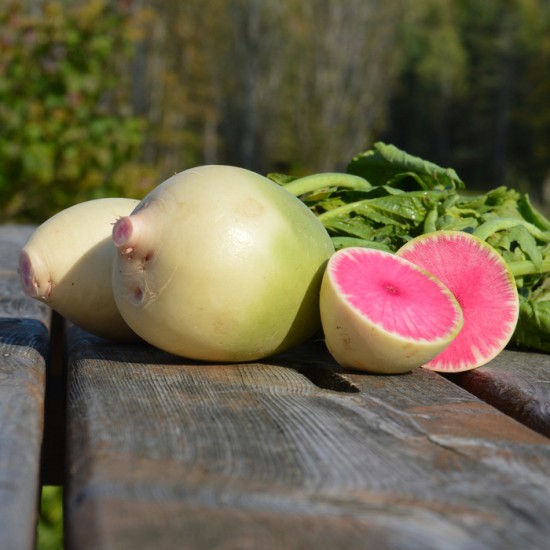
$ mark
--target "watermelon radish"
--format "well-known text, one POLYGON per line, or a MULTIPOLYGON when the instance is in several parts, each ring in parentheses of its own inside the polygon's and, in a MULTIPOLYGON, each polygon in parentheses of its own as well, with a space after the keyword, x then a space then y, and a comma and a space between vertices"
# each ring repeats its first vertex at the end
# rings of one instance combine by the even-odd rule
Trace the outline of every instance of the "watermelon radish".
POLYGON ((339 250, 332 256, 326 268, 321 287, 320 300, 321 319, 327 348, 340 365, 344 367, 378 373, 396 374, 409 371, 426 363, 442 352, 458 334, 463 324, 461 308, 451 292, 436 278, 416 265, 388 252, 360 247, 350 247, 339 250))
POLYGON ((397 255, 416 264, 432 273, 448 287, 461 305, 464 317, 464 326, 460 333, 448 348, 424 366, 429 369, 442 372, 458 372, 473 369, 487 363, 503 350, 511 338, 517 323, 519 311, 519 301, 514 278, 503 258, 489 245, 480 239, 464 232, 451 230, 434 232, 422 235, 410 241, 397 251, 397 255))

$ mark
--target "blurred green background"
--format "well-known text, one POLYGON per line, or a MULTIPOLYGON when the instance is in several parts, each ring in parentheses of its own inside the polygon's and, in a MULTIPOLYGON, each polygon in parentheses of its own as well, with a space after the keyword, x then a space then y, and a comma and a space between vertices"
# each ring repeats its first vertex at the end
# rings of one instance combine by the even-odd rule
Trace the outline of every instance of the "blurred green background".
POLYGON ((58 550, 62 549, 64 545, 63 526, 63 497, 62 488, 58 486, 46 486, 42 488, 41 505, 41 513, 38 526, 37 537, 37 548, 40 550, 58 550))
POLYGON ((0 221, 41 221, 61 209, 85 199, 106 196, 141 197, 153 186, 178 171, 197 164, 224 163, 243 166, 264 173, 275 170, 299 174, 342 169, 354 154, 369 148, 374 141, 383 140, 434 162, 455 168, 469 187, 485 189, 504 184, 529 192, 536 203, 545 203, 549 178, 550 98, 550 0, 291 0, 223 0, 172 2, 157 0, 62 0, 46 2, 1 0, 0 7, 0 221))
MULTIPOLYGON (((527 192, 542 209, 550 202, 550 0, 259 0, 188 0, 179 3, 156 0, 0 0, 0 222, 41 222, 58 211, 83 200, 107 196, 143 197, 151 188, 174 173, 198 164, 221 163, 243 166, 262 173, 281 171, 297 175, 344 169, 350 158, 380 139, 441 165, 453 167, 470 189, 489 189, 503 184, 527 192)), ((40 548, 61 548, 61 488, 46 487, 38 542, 40 548)))

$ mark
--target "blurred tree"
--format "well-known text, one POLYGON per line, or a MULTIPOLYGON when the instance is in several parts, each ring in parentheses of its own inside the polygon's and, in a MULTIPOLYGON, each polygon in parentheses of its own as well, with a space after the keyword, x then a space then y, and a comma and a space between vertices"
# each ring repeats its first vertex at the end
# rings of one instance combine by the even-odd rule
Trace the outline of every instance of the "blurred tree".
POLYGON ((0 9, 5 33, 0 39, 0 192, 5 216, 42 216, 66 203, 104 194, 138 195, 152 184, 145 166, 154 167, 157 182, 187 167, 205 163, 224 163, 244 166, 263 173, 275 169, 302 173, 343 168, 351 156, 382 138, 418 155, 457 169, 470 186, 490 187, 503 183, 525 188, 548 177, 548 142, 550 131, 548 64, 550 60, 550 0, 354 0, 223 0, 172 2, 157 0, 58 0, 44 15, 36 10, 41 1, 25 0, 30 10, 0 9))
POLYGON ((449 163, 452 144, 449 125, 454 103, 466 93, 469 66, 467 53, 460 30, 457 9, 454 0, 429 0, 422 2, 411 1, 407 3, 403 18, 401 38, 404 49, 404 57, 402 70, 394 97, 392 125, 389 130, 402 138, 404 147, 429 157, 436 155, 444 163, 449 163), (422 151, 422 141, 427 139, 426 149, 422 151))
POLYGON ((131 77, 134 112, 148 121, 148 131, 144 145, 144 161, 157 167, 160 175, 167 176, 188 166, 203 163, 214 163, 218 161, 219 137, 218 133, 219 107, 219 83, 215 78, 218 64, 217 55, 224 50, 224 37, 220 30, 221 22, 225 19, 223 2, 213 0, 207 4, 194 0, 177 3, 168 3, 157 0, 132 0, 129 4, 133 12, 145 14, 144 32, 136 43, 136 51, 128 69, 131 77))
POLYGON ((514 154, 512 162, 508 165, 509 179, 523 181, 527 186, 531 181, 539 184, 533 191, 536 199, 540 202, 550 203, 550 27, 550 0, 525 0, 519 4, 519 16, 522 21, 518 36, 518 43, 523 54, 519 67, 517 80, 518 92, 514 98, 514 106, 511 123, 513 130, 511 134, 514 154))
POLYGON ((332 170, 343 167, 352 155, 366 148, 377 136, 384 124, 389 100, 392 95, 402 54, 397 34, 405 2, 401 0, 351 0, 344 2, 329 0, 315 0, 307 3, 295 2, 293 8, 295 19, 291 39, 294 47, 288 60, 290 75, 285 83, 286 115, 291 123, 293 141, 289 155, 291 162, 305 164, 318 170, 332 170))
POLYGON ((41 221, 63 208, 86 199, 112 195, 139 195, 147 182, 140 167, 128 162, 139 154, 144 128, 143 121, 133 116, 125 93, 128 89, 119 61, 129 54, 133 38, 129 22, 124 15, 102 0, 91 0, 78 8, 69 10, 54 2, 43 3, 42 13, 36 14, 23 11, 17 2, 9 2, 0 8, 0 21, 3 31, 0 40, 0 219, 18 219, 41 221))
POLYGON ((214 53, 215 79, 221 86, 217 85, 220 108, 220 130, 223 146, 221 154, 226 162, 243 166, 261 172, 265 171, 271 157, 280 145, 281 110, 286 98, 284 91, 287 84, 287 69, 289 61, 289 38, 286 30, 291 13, 291 2, 279 2, 272 0, 235 0, 225 3, 226 24, 221 30, 225 36, 224 49, 214 53))
MULTIPOLYGON (((348 0, 316 0, 306 3, 296 0, 213 0, 207 3, 196 0, 168 4, 159 0, 152 0, 147 4, 154 9, 149 32, 143 34, 133 72, 135 101, 140 113, 151 121, 153 129, 146 150, 146 160, 161 165, 161 173, 169 174, 191 164, 214 162, 234 164, 265 172, 281 161, 305 171, 323 169, 340 165, 369 143, 383 123, 392 85, 397 75, 399 52, 396 30, 404 0, 348 0)), ((141 0, 134 0, 134 7, 141 7, 141 0)))
POLYGON ((464 46, 467 50, 469 59, 468 92, 461 102, 457 102, 454 106, 457 115, 453 121, 456 142, 461 145, 460 162, 479 187, 491 187, 506 183, 505 174, 513 152, 510 148, 511 118, 517 86, 518 69, 522 51, 518 48, 516 31, 520 23, 517 18, 518 0, 489 0, 481 6, 472 0, 463 0, 456 4, 460 7, 459 22, 464 46))
POLYGON ((541 184, 548 175, 550 160, 547 145, 550 133, 547 99, 550 85, 548 81, 550 21, 548 0, 488 0, 482 3, 472 0, 427 0, 419 4, 410 0, 403 30, 405 64, 399 79, 399 87, 392 100, 390 123, 382 137, 414 153, 455 168, 471 187, 488 188, 503 184, 526 190, 539 197, 541 184))

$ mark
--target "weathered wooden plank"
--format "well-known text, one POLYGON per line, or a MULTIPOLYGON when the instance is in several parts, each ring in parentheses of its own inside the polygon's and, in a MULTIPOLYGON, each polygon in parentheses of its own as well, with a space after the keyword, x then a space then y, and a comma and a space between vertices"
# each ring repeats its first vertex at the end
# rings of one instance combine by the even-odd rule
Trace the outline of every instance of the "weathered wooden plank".
POLYGON ((550 438, 550 355, 506 350, 488 364, 475 370, 450 376, 449 378, 481 399, 544 435, 550 438))
POLYGON ((1 226, 0 231, 0 548, 13 549, 29 549, 34 547, 38 509, 40 460, 44 414, 45 365, 48 346, 49 309, 25 297, 20 287, 16 270, 19 250, 32 231, 31 227, 1 226))
POLYGON ((434 373, 419 370, 402 376, 341 375, 320 346, 305 346, 273 361, 229 366, 188 363, 146 346, 116 346, 72 328, 69 341, 68 410, 69 465, 66 522, 70 547, 79 548, 119 548, 349 548, 432 549, 542 548, 550 534, 550 440, 525 427, 434 373), (324 390, 306 378, 311 375, 321 385, 347 391, 324 390))

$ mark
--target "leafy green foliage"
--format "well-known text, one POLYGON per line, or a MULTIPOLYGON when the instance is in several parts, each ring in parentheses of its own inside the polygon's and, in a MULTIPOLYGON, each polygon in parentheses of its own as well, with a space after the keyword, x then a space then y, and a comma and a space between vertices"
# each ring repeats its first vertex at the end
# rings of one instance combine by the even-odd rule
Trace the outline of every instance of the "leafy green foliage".
POLYGON ((442 167, 409 154, 391 145, 376 143, 372 149, 354 157, 348 167, 354 178, 363 178, 364 185, 352 187, 339 184, 346 181, 348 174, 319 174, 291 180, 279 174, 268 176, 302 199, 324 224, 337 249, 349 246, 365 246, 394 252, 411 239, 423 233, 440 230, 456 230, 470 232, 492 245, 503 257, 514 275, 521 299, 520 318, 513 340, 514 345, 550 352, 550 220, 534 208, 526 194, 501 186, 479 195, 468 194, 463 183, 454 170, 442 167))
POLYGON ((360 154, 353 158, 347 168, 347 172, 362 176, 375 185, 391 184, 404 178, 410 178, 415 179, 421 189, 433 189, 437 187, 444 187, 459 188, 463 187, 463 183, 453 169, 443 169, 435 164, 404 152, 394 146, 378 142, 374 144, 373 149, 360 154))
POLYGON ((105 194, 139 196, 150 186, 151 172, 134 160, 149 164, 164 176, 201 163, 235 164, 263 172, 278 169, 303 174, 314 171, 343 170, 348 156, 380 138, 444 165, 452 165, 478 190, 501 184, 529 191, 536 204, 542 204, 548 174, 549 110, 550 6, 547 0, 488 0, 481 4, 476 0, 389 0, 382 2, 316 0, 306 3, 297 0, 246 2, 225 0, 173 2, 127 2, 91 0, 56 0, 37 16, 37 5, 47 2, 0 2, 0 126, 0 215, 4 219, 42 219, 68 202, 105 194), (135 35, 136 16, 121 12, 121 6, 139 7, 139 33, 135 35), (148 126, 131 114, 138 112, 148 126), (16 5, 26 5, 31 15, 16 5))
POLYGON ((38 524, 37 545, 37 550, 60 550, 63 546, 63 492, 61 487, 57 486, 44 486, 42 490, 40 519, 38 524))
POLYGON ((391 145, 376 143, 372 149, 354 157, 347 168, 354 178, 354 186, 348 183, 349 174, 334 174, 328 179, 325 174, 314 175, 290 181, 279 175, 269 174, 270 178, 285 186, 287 190, 297 195, 314 211, 333 237, 338 237, 334 244, 339 248, 349 241, 341 238, 361 239, 369 246, 395 251, 409 240, 425 231, 426 222, 433 223, 433 212, 450 208, 457 189, 463 187, 463 183, 453 170, 442 168, 432 163, 406 153, 391 145), (363 185, 357 184, 356 179, 362 180, 363 185), (304 189, 309 189, 308 193, 303 194, 304 189))
POLYGON ((137 170, 129 161, 139 153, 144 129, 143 121, 130 115, 127 99, 120 91, 128 88, 120 66, 121 58, 129 53, 132 37, 129 33, 128 17, 103 0, 94 0, 75 10, 69 10, 56 3, 45 4, 42 15, 34 16, 24 13, 17 2, 10 2, 0 9, 0 24, 3 30, 0 42, 0 184, 0 216, 3 221, 11 219, 41 221, 63 208, 84 200, 106 196, 127 195, 140 189, 127 189, 127 174, 137 170))

